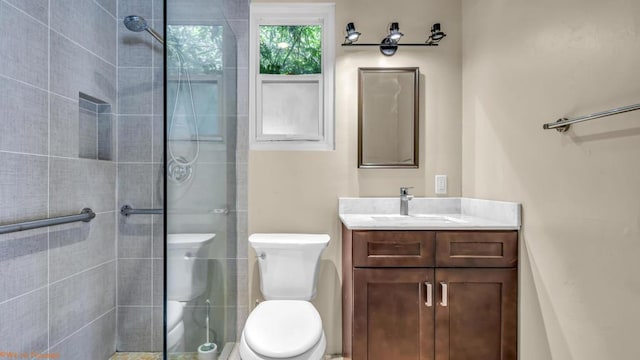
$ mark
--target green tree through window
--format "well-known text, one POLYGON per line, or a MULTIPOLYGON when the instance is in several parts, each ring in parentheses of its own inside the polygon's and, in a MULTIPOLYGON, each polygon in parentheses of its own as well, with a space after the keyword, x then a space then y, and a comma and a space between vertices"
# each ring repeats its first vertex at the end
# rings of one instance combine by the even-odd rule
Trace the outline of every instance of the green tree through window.
POLYGON ((283 25, 260 25, 260 74, 267 74, 293 75, 308 74, 322 74, 322 29, 320 25, 295 25, 291 26, 283 25))
POLYGON ((184 60, 184 67, 192 74, 213 74, 222 72, 223 64, 223 30, 222 26, 199 25, 169 25, 167 28, 167 41, 169 48, 169 66, 175 66, 178 60, 173 52, 179 52, 182 56, 184 60))

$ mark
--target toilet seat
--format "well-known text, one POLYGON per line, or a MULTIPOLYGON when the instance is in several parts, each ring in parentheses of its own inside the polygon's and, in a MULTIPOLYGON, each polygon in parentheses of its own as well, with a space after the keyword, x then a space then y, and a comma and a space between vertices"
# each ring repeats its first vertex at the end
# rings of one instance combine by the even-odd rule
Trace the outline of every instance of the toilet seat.
POLYGON ((322 335, 320 340, 314 347, 310 349, 306 352, 297 356, 289 358, 277 358, 267 357, 256 353, 247 345, 243 331, 240 341, 239 350, 241 360, 320 360, 324 359, 325 352, 326 348, 326 339, 324 333, 322 335))
POLYGON ((310 302, 299 300, 269 300, 261 303, 252 311, 247 320, 242 335, 242 345, 246 345, 244 355, 249 355, 249 359, 312 359, 309 357, 300 357, 308 352, 319 353, 318 359, 323 356, 326 345, 320 315, 310 302), (254 357, 248 353, 253 353, 254 357))

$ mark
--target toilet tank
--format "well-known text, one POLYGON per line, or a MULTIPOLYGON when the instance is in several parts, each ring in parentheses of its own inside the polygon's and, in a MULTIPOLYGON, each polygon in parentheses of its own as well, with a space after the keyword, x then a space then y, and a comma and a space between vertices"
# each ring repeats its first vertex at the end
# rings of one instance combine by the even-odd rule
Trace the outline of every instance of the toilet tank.
POLYGON ((168 234, 167 241, 167 294, 168 300, 177 301, 189 301, 201 295, 207 289, 207 246, 216 235, 212 233, 182 233, 180 234, 168 234))
POLYGON ((320 255, 329 242, 330 238, 327 234, 254 234, 249 237, 249 243, 255 250, 258 258, 261 292, 266 300, 310 300, 315 297, 320 255))

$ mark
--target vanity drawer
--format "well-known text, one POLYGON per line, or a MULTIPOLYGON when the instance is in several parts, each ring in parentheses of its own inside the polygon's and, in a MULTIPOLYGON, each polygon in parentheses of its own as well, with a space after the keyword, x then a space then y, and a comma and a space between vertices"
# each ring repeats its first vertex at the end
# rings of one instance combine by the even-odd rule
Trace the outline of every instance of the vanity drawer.
POLYGON ((516 231, 448 231, 436 233, 436 266, 441 267, 516 267, 518 254, 518 236, 516 231))
POLYGON ((353 265, 357 267, 434 267, 435 233, 427 231, 353 231, 353 265))

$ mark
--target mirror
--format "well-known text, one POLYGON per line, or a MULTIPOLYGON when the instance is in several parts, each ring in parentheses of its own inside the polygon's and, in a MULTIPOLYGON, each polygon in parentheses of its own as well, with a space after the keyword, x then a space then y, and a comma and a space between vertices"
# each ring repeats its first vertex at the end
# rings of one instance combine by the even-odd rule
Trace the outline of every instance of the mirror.
POLYGON ((409 68, 359 68, 358 129, 358 168, 418 168, 418 149, 419 137, 418 128, 419 96, 419 70, 416 66, 409 68))

